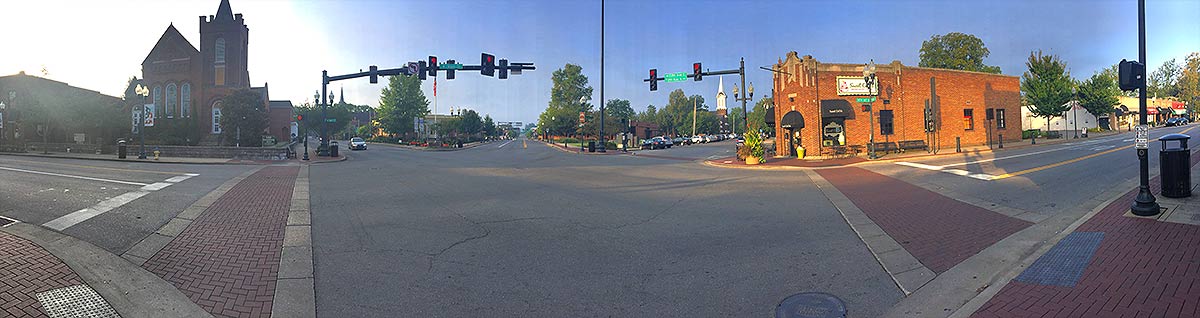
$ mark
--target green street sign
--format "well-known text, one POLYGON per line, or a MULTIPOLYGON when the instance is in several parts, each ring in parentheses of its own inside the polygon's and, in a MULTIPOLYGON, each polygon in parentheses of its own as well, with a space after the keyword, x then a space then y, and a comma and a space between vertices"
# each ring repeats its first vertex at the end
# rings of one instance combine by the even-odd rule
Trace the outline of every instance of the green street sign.
POLYGON ((665 75, 665 82, 679 82, 686 81, 687 76, 686 73, 682 72, 677 72, 679 73, 669 73, 665 75))
POLYGON ((865 98, 856 98, 856 102, 861 103, 871 103, 875 101, 876 101, 876 97, 869 97, 865 98))
POLYGON ((463 69, 463 64, 457 63, 453 64, 445 63, 447 64, 443 64, 439 65, 439 69, 444 70, 459 70, 463 69))
POLYGON ((334 123, 336 122, 336 118, 327 118, 326 117, 325 122, 330 123, 334 123))

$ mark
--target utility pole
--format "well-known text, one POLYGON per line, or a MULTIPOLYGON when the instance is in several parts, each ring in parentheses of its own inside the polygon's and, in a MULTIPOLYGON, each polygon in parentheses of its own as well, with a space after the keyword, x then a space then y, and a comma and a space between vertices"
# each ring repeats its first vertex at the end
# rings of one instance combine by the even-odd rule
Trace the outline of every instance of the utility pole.
MULTIPOLYGON (((1139 174, 1140 180, 1139 191, 1131 208, 1132 213, 1142 216, 1151 216, 1160 213, 1160 207, 1149 188, 1148 155, 1148 149, 1141 147, 1137 147, 1137 154, 1139 161, 1139 174)), ((1147 133, 1147 114, 1146 78, 1144 68, 1146 61, 1145 8, 1145 0, 1139 0, 1138 18, 1139 36, 1139 62, 1142 66, 1141 77, 1138 81, 1139 85, 1139 135, 1147 133)))
POLYGON ((695 136, 696 134, 696 129, 697 109, 697 100, 693 98, 693 121, 692 134, 690 135, 695 136))
POLYGON ((604 83, 604 0, 601 0, 601 45, 601 50, 600 55, 601 59, 600 68, 600 107, 599 136, 600 144, 597 151, 602 153, 606 152, 604 129, 605 115, 604 83))

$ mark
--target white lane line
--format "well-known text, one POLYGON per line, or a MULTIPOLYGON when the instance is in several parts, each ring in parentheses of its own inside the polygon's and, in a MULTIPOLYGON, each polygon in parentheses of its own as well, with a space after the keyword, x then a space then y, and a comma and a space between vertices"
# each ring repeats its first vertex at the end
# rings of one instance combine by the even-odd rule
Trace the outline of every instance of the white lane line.
POLYGON ((970 173, 969 171, 958 169, 946 169, 946 166, 938 166, 907 162, 894 162, 899 165, 934 171, 939 171, 952 174, 986 181, 990 181, 996 179, 994 175, 979 173, 970 173))
POLYGON ((509 141, 502 144, 497 147, 498 148, 502 148, 507 145, 514 141, 515 140, 509 140, 509 141))
POLYGON ((109 199, 87 208, 82 209, 47 222, 42 225, 55 230, 61 231, 94 217, 129 203, 146 195, 153 191, 157 191, 185 180, 198 175, 199 174, 186 174, 167 179, 162 182, 157 182, 149 185, 144 184, 139 190, 125 193, 121 195, 109 199))
POLYGON ((130 185, 141 186, 148 185, 145 183, 133 182, 98 178, 82 176, 62 174, 56 173, 39 171, 5 167, 0 166, 0 170, 4 170, 18 172, 37 174, 53 176, 72 178, 95 181, 114 183, 130 185))
POLYGON ((109 199, 101 202, 91 207, 85 208, 50 221, 43 224, 45 227, 60 231, 96 216, 121 206, 148 194, 148 191, 133 191, 109 199))

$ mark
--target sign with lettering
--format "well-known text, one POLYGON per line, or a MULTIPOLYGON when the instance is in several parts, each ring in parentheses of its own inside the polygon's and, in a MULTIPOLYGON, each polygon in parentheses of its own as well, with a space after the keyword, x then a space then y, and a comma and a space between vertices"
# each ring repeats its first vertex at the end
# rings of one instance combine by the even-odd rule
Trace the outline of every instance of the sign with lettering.
POLYGON ((873 95, 877 95, 878 89, 878 83, 876 83, 869 90, 863 77, 847 76, 839 76, 836 78, 837 82, 837 92, 839 96, 850 96, 859 95, 864 96, 873 95))
POLYGON ((1135 147, 1138 149, 1148 149, 1148 127, 1145 125, 1138 125, 1135 129, 1135 135, 1136 133, 1135 142, 1135 147))

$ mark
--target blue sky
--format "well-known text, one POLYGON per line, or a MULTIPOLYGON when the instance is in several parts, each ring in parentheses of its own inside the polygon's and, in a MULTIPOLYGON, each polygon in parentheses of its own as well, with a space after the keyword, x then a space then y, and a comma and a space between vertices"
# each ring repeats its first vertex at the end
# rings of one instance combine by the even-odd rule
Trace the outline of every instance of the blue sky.
MULTIPOLYGON (((637 111, 649 104, 663 106, 671 89, 681 88, 689 94, 703 94, 712 106, 718 80, 711 76, 700 82, 660 83, 660 91, 650 92, 642 80, 651 67, 662 73, 690 71, 691 62, 701 62, 710 70, 736 68, 739 57, 746 57, 748 80, 756 85, 756 98, 769 94, 771 75, 757 67, 771 65, 791 50, 830 63, 900 62, 916 66, 921 42, 936 34, 963 32, 979 36, 992 52, 986 63, 1000 66, 1004 74, 1021 75, 1028 54, 1036 49, 1061 56, 1078 79, 1125 58, 1137 58, 1136 1, 757 1, 611 0, 606 2, 606 99, 629 99, 637 111)), ((243 13, 250 28, 250 76, 255 87, 270 82, 272 99, 290 99, 297 104, 309 101, 320 86, 320 70, 342 75, 375 65, 387 69, 434 55, 474 65, 483 51, 511 61, 536 63, 538 70, 502 80, 461 72, 454 81, 438 80, 438 112, 445 113, 449 107, 466 107, 491 115, 498 121, 534 121, 549 100, 551 73, 568 62, 581 65, 596 91, 594 100, 599 101, 600 1, 510 0, 506 1, 264 0, 231 0, 234 13, 243 13)), ((0 65, 0 75, 24 70, 37 76, 45 66, 50 78, 117 96, 129 76, 140 75, 140 63, 168 24, 172 23, 194 44, 198 42, 198 16, 214 14, 219 0, 141 0, 119 1, 47 0, 4 3, 0 10, 23 13, 0 19, 0 30, 29 30, 6 32, 7 43, 22 43, 26 50, 6 50, 0 65), (84 46, 94 57, 80 58, 84 46)), ((1170 58, 1182 59, 1189 52, 1200 51, 1200 0, 1148 1, 1149 64, 1153 70, 1170 58)), ((363 79, 331 83, 331 92, 345 88, 347 102, 376 106, 382 84, 371 85, 363 79)), ((425 82, 425 91, 432 101, 432 81, 425 82)), ((737 77, 729 76, 726 90, 732 89, 737 77)))

